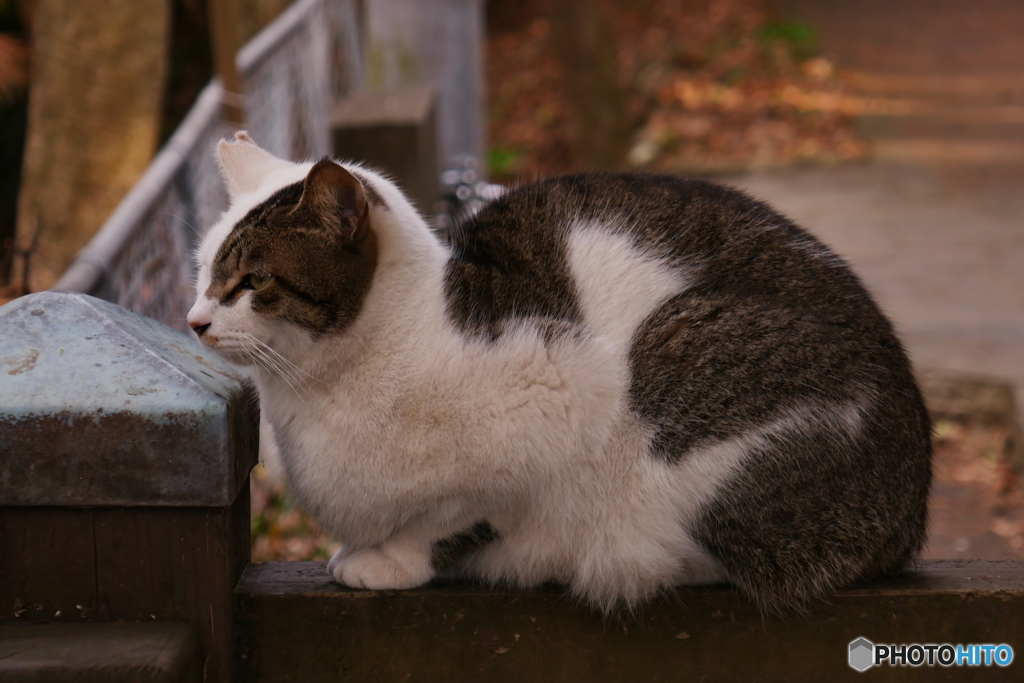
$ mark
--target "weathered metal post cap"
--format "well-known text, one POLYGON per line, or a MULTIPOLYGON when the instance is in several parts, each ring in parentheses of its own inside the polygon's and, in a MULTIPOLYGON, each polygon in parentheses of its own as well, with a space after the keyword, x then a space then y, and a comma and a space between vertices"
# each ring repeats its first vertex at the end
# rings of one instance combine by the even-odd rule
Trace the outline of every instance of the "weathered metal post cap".
POLYGON ((15 299, 0 310, 0 505, 165 506, 228 506, 235 498, 257 458, 258 406, 253 391, 236 369, 202 348, 198 342, 157 322, 97 298, 75 293, 46 292, 15 299))

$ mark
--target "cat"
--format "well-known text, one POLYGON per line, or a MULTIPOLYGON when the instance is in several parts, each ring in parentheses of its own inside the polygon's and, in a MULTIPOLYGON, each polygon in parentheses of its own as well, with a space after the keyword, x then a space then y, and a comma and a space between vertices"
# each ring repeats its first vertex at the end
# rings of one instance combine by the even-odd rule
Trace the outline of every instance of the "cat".
POLYGON ((217 147, 231 205, 198 247, 197 300, 187 319, 204 344, 251 370, 292 492, 325 529, 345 545, 327 565, 337 582, 356 589, 410 589, 440 576, 462 575, 493 584, 528 588, 555 581, 601 611, 631 606, 675 585, 729 582, 766 609, 804 605, 860 578, 901 571, 918 554, 924 539, 931 472, 930 422, 909 363, 891 325, 841 258, 778 213, 736 190, 703 181, 633 173, 593 173, 550 178, 510 190, 455 228, 446 244, 431 231, 396 185, 367 167, 328 160, 298 164, 275 158, 242 133, 217 147))

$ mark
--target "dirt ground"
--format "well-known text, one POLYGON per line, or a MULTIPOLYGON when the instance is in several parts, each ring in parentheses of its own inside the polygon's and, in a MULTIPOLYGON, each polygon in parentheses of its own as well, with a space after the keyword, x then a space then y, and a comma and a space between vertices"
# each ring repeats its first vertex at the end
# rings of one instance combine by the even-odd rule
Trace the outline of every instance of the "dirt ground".
POLYGON ((1018 475, 1003 453, 1008 434, 1006 427, 968 425, 940 419, 935 425, 935 474, 930 505, 930 533, 923 557, 930 559, 946 559, 965 558, 991 560, 1024 558, 1024 503, 1018 475))

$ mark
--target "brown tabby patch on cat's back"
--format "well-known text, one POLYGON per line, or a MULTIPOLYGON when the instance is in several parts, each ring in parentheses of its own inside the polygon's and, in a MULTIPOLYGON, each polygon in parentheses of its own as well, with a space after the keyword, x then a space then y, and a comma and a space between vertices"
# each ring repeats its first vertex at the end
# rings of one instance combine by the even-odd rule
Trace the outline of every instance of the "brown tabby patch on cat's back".
POLYGON ((248 212, 223 242, 213 261, 211 283, 205 294, 227 306, 235 305, 245 291, 252 291, 251 306, 256 313, 266 318, 287 320, 310 330, 315 336, 343 331, 355 320, 370 288, 377 261, 377 240, 370 223, 366 193, 360 181, 339 165, 326 160, 315 164, 303 182, 285 187, 248 212), (250 278, 255 277, 257 282, 268 276, 270 282, 257 289, 250 278))

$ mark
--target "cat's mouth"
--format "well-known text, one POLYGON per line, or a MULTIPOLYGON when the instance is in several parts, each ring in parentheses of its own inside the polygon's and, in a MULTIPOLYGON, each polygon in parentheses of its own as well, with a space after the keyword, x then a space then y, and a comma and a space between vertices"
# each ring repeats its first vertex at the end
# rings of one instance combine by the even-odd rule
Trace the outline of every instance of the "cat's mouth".
POLYGON ((214 351, 223 358, 234 365, 245 367, 253 366, 259 364, 249 355, 236 350, 233 351, 222 347, 214 347, 214 351))
POLYGON ((231 343, 230 338, 226 341, 208 332, 199 337, 200 342, 206 347, 212 350, 229 362, 235 365, 244 366, 249 366, 254 364, 255 362, 252 356, 246 349, 231 343))

